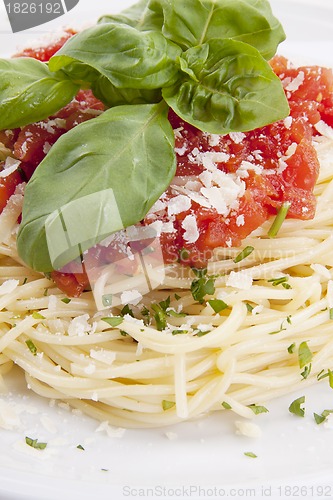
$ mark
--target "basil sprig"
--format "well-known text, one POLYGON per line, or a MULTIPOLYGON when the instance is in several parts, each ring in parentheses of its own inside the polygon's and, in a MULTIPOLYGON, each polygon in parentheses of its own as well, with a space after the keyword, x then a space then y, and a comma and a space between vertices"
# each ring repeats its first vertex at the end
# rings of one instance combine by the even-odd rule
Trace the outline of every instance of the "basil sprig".
POLYGON ((2 80, 0 87, 0 129, 20 127, 49 117, 69 102, 80 88, 89 88, 110 110, 66 133, 54 146, 36 170, 26 189, 22 221, 18 238, 18 254, 31 268, 46 272, 65 264, 111 233, 140 221, 171 182, 176 166, 173 133, 167 119, 168 106, 186 121, 205 132, 224 134, 234 131, 245 131, 266 125, 287 116, 289 109, 280 81, 274 74, 266 60, 274 55, 278 45, 285 37, 282 27, 273 15, 268 0, 142 0, 118 15, 104 16, 97 25, 74 36, 46 64, 27 58, 0 61, 2 80))

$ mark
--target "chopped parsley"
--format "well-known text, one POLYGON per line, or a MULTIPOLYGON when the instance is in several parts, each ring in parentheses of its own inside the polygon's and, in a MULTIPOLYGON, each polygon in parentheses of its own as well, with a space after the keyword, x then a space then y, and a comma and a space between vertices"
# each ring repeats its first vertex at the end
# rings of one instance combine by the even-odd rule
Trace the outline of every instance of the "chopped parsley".
POLYGON ((33 448, 40 450, 44 450, 47 446, 47 443, 42 442, 38 442, 38 439, 34 439, 27 437, 25 437, 25 440, 26 444, 33 448))
POLYGON ((304 417, 305 413, 305 409, 301 406, 305 404, 305 396, 301 396, 292 402, 289 407, 289 412, 295 415, 300 417, 304 417))
POLYGON ((167 400, 163 400, 162 403, 162 407, 164 411, 168 410, 174 407, 175 406, 175 402, 169 401, 167 400))
POLYGON ((250 246, 246 246, 234 259, 233 261, 234 263, 238 263, 245 259, 246 258, 254 251, 254 247, 250 246))
POLYGON ((303 341, 299 346, 298 350, 298 354, 299 368, 303 368, 310 363, 313 357, 311 350, 310 350, 306 341, 303 341))
POLYGON ((172 331, 172 335, 187 334, 188 334, 188 330, 180 329, 176 329, 172 331))
POLYGON ((276 286, 281 285, 285 288, 290 290, 291 286, 288 282, 288 276, 283 276, 285 277, 269 279, 268 282, 268 283, 272 283, 272 286, 276 286))
POLYGON ((32 314, 32 317, 35 319, 45 319, 45 317, 36 311, 35 310, 32 314))
POLYGON ((123 323, 124 319, 123 317, 115 316, 113 317, 106 317, 102 318, 102 322, 103 321, 107 323, 112 327, 116 327, 123 323))
POLYGON ((270 411, 264 406, 257 405, 255 404, 250 404, 252 405, 248 405, 248 409, 249 407, 253 412, 256 415, 263 413, 267 413, 270 411))
POLYGON ((157 329, 160 331, 164 330, 167 326, 167 317, 174 317, 179 318, 188 316, 186 313, 180 312, 179 313, 172 309, 171 310, 170 305, 171 301, 170 296, 165 300, 158 303, 151 304, 151 307, 154 312, 154 317, 156 324, 157 329))
POLYGON ((205 303, 204 302, 205 295, 213 295, 215 291, 215 279, 211 277, 207 276, 207 269, 203 270, 193 270, 198 277, 198 279, 193 280, 191 286, 191 291, 193 298, 201 304, 205 303))
POLYGON ((257 458, 257 455, 255 453, 251 452, 244 452, 244 455, 251 458, 257 458))
POLYGON ((66 304, 69 304, 71 301, 72 300, 66 297, 60 300, 62 301, 62 302, 66 304))
POLYGON ((228 308, 228 306, 223 300, 217 299, 212 299, 208 301, 209 305, 211 306, 215 313, 219 313, 227 308, 228 308))
POLYGON ((33 341, 29 339, 25 341, 25 342, 31 353, 35 356, 37 355, 37 348, 33 342, 33 341))
POLYGON ((134 314, 132 310, 127 303, 122 309, 120 314, 122 315, 120 316, 124 316, 128 314, 129 315, 134 318, 134 314))
POLYGON ((333 413, 333 410, 325 410, 320 414, 314 413, 314 418, 316 422, 318 425, 326 421, 328 416, 333 413))
POLYGON ((231 410, 232 408, 232 406, 228 403, 225 401, 221 403, 222 407, 227 410, 231 410))
POLYGON ((293 343, 287 348, 288 353, 291 354, 295 352, 296 345, 297 344, 293 343))

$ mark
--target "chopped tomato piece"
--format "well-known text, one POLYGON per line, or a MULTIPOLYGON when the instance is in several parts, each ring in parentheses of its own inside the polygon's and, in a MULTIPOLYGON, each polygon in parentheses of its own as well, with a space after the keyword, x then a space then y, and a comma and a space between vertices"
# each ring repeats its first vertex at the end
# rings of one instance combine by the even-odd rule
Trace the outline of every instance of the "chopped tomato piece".
POLYGON ((15 170, 14 172, 5 177, 0 177, 0 213, 2 212, 6 205, 10 197, 13 195, 18 184, 22 183, 22 179, 19 171, 15 170))
POLYGON ((43 62, 47 62, 64 44, 64 43, 76 33, 73 29, 66 29, 62 35, 58 37, 53 41, 47 43, 47 45, 34 48, 27 48, 16 54, 14 57, 30 57, 34 58, 43 62))

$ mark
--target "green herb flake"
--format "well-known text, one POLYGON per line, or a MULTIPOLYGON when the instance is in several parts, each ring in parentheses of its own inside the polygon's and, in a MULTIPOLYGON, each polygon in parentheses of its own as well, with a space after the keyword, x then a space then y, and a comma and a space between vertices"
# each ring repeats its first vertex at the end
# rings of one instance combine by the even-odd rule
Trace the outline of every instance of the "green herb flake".
POLYGON ((287 349, 288 353, 290 354, 294 353, 296 348, 296 344, 294 343, 292 343, 287 349))
POLYGON ((39 442, 38 443, 38 439, 34 439, 27 437, 25 437, 25 440, 26 444, 33 448, 40 450, 44 450, 47 446, 47 443, 39 442))
POLYGON ((271 238, 275 238, 280 230, 282 225, 286 218, 291 205, 290 201, 285 203, 283 203, 278 212, 268 232, 268 237, 271 238))
POLYGON ((35 310, 32 314, 32 317, 35 319, 45 319, 45 317, 36 311, 35 310))
POLYGON ((174 294, 175 300, 179 301, 181 298, 181 296, 176 293, 174 294))
POLYGON ((166 411, 174 407, 175 406, 175 402, 170 401, 166 400, 163 400, 162 403, 162 407, 164 411, 166 411))
POLYGON ((265 406, 255 405, 257 404, 252 404, 248 406, 253 412, 256 415, 263 413, 268 413, 269 411, 265 406))
POLYGON ((320 415, 314 412, 314 414, 313 412, 314 418, 317 424, 318 425, 325 421, 326 419, 327 418, 322 415, 320 415))
POLYGON ((124 319, 123 317, 115 316, 113 317, 106 317, 102 318, 102 322, 103 321, 107 323, 112 327, 116 327, 123 323, 124 319))
POLYGON ((333 308, 330 308, 329 311, 329 316, 330 320, 333 320, 333 308))
POLYGON ((188 316, 188 314, 183 312, 176 312, 176 311, 172 309, 168 309, 167 311, 167 315, 171 317, 180 318, 188 316))
POLYGON ((303 368, 310 363, 313 357, 311 350, 310 350, 306 341, 303 341, 299 346, 298 350, 298 354, 299 368, 303 368))
POLYGON ((309 374, 310 375, 312 367, 311 362, 310 364, 305 366, 303 371, 301 373, 302 378, 304 379, 308 378, 309 374))
POLYGON ((305 413, 305 409, 301 406, 305 404, 305 396, 301 396, 292 402, 289 407, 289 412, 295 415, 300 417, 304 417, 305 413))
POLYGON ((251 452, 244 452, 244 455, 251 458, 257 458, 257 455, 255 453, 251 452))
POLYGON ((205 295, 213 295, 215 291, 215 281, 213 278, 202 275, 199 279, 193 280, 191 286, 191 291, 193 298, 201 304, 205 303, 204 302, 205 295))
POLYGON ((80 444, 77 446, 77 449, 85 451, 83 450, 85 450, 83 446, 80 444))
POLYGON ((246 246, 234 259, 233 261, 234 263, 238 263, 245 259, 246 258, 254 251, 254 247, 250 246, 246 246))
POLYGON ((251 313, 252 313, 252 312, 254 308, 250 303, 246 302, 246 305, 245 303, 248 312, 251 313))
POLYGON ((188 330, 180 329, 176 329, 172 331, 172 335, 187 334, 188 334, 188 330))
POLYGON ((329 385, 333 390, 333 373, 329 368, 328 371, 329 385))
POLYGON ((228 306, 223 300, 217 299, 212 299, 208 301, 209 305, 211 306, 215 313, 217 313, 217 314, 224 310, 228 308, 228 306))
POLYGON ((32 340, 28 339, 29 340, 25 340, 27 341, 25 342, 31 353, 35 356, 37 355, 37 348, 33 342, 32 340))
POLYGON ((62 301, 62 302, 66 304, 69 304, 71 301, 72 300, 66 297, 60 300, 62 301))
POLYGON ((231 410, 232 408, 232 406, 228 403, 225 401, 221 403, 222 407, 227 410, 231 410))
MULTIPOLYGON (((277 286, 281 284, 282 286, 286 285, 288 280, 288 276, 284 276, 280 278, 276 278, 270 279, 269 278, 268 283, 272 283, 272 286, 277 286)), ((290 288, 290 285, 289 286, 290 288)))
POLYGON ((326 420, 329 415, 333 413, 333 410, 325 410, 320 414, 314 413, 314 418, 316 422, 318 425, 322 423, 326 420))
POLYGON ((120 314, 122 315, 120 316, 124 316, 128 314, 129 315, 134 318, 134 314, 132 310, 127 303, 122 309, 120 314))

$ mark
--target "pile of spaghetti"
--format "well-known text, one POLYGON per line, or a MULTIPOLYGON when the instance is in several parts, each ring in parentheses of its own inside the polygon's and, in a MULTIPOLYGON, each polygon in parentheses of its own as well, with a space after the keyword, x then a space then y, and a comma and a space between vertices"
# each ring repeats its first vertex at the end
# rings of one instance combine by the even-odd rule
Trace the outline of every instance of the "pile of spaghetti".
POLYGON ((292 68, 284 58, 275 58, 271 64, 283 83, 292 112, 288 118, 259 130, 217 137, 200 132, 173 117, 177 145, 178 172, 171 186, 151 210, 142 224, 159 226, 165 260, 163 284, 145 294, 135 294, 133 289, 118 306, 97 310, 95 295, 86 287, 72 289, 73 275, 64 273, 54 274, 52 279, 28 268, 17 255, 16 239, 24 195, 24 183, 14 182, 10 189, 8 167, 17 175, 17 163, 26 173, 43 151, 45 155, 53 139, 68 117, 101 113, 102 109, 89 93, 79 95, 67 109, 51 119, 14 131, 3 132, 1 153, 6 175, 1 177, 1 194, 6 189, 11 195, 3 204, 0 223, 0 381, 4 388, 4 376, 16 364, 24 370, 28 387, 46 398, 64 401, 94 418, 122 427, 154 427, 172 424, 210 412, 228 409, 244 417, 254 416, 252 405, 261 405, 283 394, 303 388, 322 378, 333 384, 333 162, 333 78, 330 70, 314 67, 292 68), (245 187, 225 216, 209 197, 208 174, 214 174, 214 169, 238 176, 238 185, 245 187), (209 207, 201 205, 198 193, 204 194, 209 207), (245 204, 251 194, 252 219, 245 204), (205 260, 204 249, 210 249, 209 259, 205 260), (178 257, 177 263, 170 256, 174 251, 178 257), (194 184, 200 180, 204 192, 194 184))

